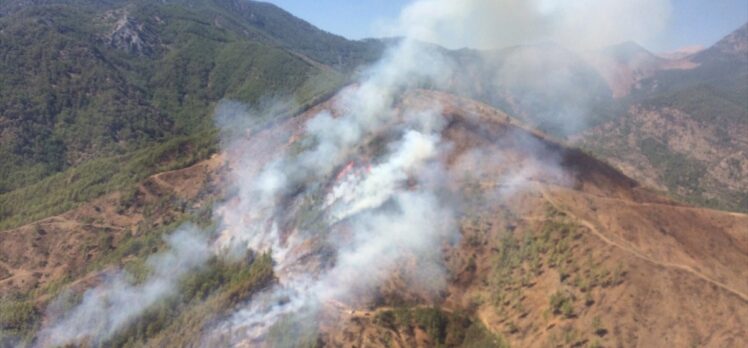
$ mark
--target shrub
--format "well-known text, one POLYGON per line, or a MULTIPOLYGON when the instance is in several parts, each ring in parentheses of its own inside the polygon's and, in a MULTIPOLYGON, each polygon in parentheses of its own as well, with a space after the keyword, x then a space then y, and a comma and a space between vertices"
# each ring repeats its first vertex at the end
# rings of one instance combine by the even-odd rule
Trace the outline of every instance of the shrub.
POLYGON ((551 311, 555 314, 562 314, 567 317, 573 316, 573 299, 573 295, 564 293, 560 291, 558 291, 551 295, 549 300, 550 304, 551 311))
POLYGON ((30 329, 38 313, 32 303, 27 301, 7 300, 2 300, 0 303, 0 329, 5 330, 18 330, 20 331, 30 329))

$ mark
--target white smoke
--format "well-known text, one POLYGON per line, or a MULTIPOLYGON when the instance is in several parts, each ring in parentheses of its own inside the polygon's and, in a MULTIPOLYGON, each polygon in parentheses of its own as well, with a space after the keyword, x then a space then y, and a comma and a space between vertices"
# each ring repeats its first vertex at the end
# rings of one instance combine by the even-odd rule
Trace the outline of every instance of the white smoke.
POLYGON ((247 343, 251 346, 265 340, 268 329, 281 319, 290 316, 312 316, 328 303, 344 303, 351 306, 364 305, 372 298, 374 290, 407 262, 418 265, 418 269, 409 273, 408 283, 414 288, 429 293, 435 293, 443 289, 446 277, 442 266, 441 247, 455 235, 454 213, 452 207, 445 205, 431 192, 396 192, 386 208, 372 209, 351 218, 346 224, 347 232, 343 237, 338 230, 330 242, 336 251, 335 265, 318 273, 295 273, 280 269, 281 278, 280 285, 251 300, 247 307, 237 312, 218 328, 214 335, 228 335, 233 344, 247 343))
POLYGON ((566 137, 615 116, 613 92, 621 89, 617 81, 604 79, 621 73, 621 67, 602 64, 589 58, 601 55, 600 49, 628 41, 635 41, 645 46, 657 43, 670 18, 671 0, 479 0, 454 1, 450 0, 419 0, 413 2, 403 10, 397 22, 382 29, 383 35, 401 35, 412 39, 435 43, 452 48, 478 48, 484 51, 467 51, 460 53, 473 58, 464 59, 455 72, 454 85, 449 89, 458 94, 471 96, 504 109, 535 127, 555 136, 566 137))
MULTIPOLYGON (((401 24, 406 37, 363 75, 360 83, 343 91, 331 106, 337 113, 321 112, 307 121, 303 134, 310 139, 310 146, 301 152, 272 161, 256 175, 243 176, 240 182, 250 187, 238 190, 249 194, 236 199, 254 203, 238 215, 254 218, 241 220, 242 228, 230 228, 234 223, 226 222, 224 240, 248 242, 246 246, 252 249, 272 248, 279 282, 277 286, 252 300, 247 306, 219 325, 206 342, 228 335, 233 344, 260 344, 275 323, 291 316, 312 317, 328 303, 362 304, 370 300, 378 287, 410 261, 419 267, 405 279, 419 291, 435 293, 443 288, 446 279, 441 264, 443 246, 459 236, 453 219, 459 210, 440 196, 437 188, 446 186, 445 177, 432 169, 446 146, 438 135, 446 122, 437 107, 433 110, 395 108, 400 92, 419 86, 447 86, 457 70, 437 49, 413 40, 456 37, 462 40, 469 34, 488 37, 498 33, 488 24, 506 2, 467 1, 468 3, 425 0, 416 2, 403 12, 401 24), (288 195, 314 195, 314 187, 325 187, 337 168, 346 167, 338 180, 314 208, 326 217, 322 225, 284 227, 283 214, 290 210, 277 205, 288 195), (391 152, 384 160, 370 168, 348 168, 361 165, 351 161, 351 156, 361 152, 374 137, 388 128, 400 129, 403 136, 391 143, 391 152), (310 245, 320 244, 332 251, 332 264, 318 262, 316 267, 307 268, 298 263, 309 262, 310 245), (486 26, 475 30, 474 25, 486 26)), ((559 182, 565 182, 556 158, 547 162, 540 159, 523 162, 499 177, 498 196, 504 197, 528 188, 532 179, 545 174, 558 172, 559 182)), ((533 28, 548 30, 536 8, 517 2, 518 7, 525 8, 533 28)), ((528 141, 527 153, 542 152, 528 141)), ((493 149, 485 157, 497 154, 493 149)), ((563 10, 547 7, 550 12, 563 10)))
MULTIPOLYGON (((454 213, 449 206, 444 206, 432 191, 413 191, 408 189, 406 183, 410 178, 417 178, 437 154, 440 140, 434 129, 436 122, 413 122, 424 128, 403 130, 401 138, 391 144, 391 152, 381 163, 364 172, 352 170, 353 179, 343 176, 315 209, 321 209, 326 216, 322 231, 296 231, 310 226, 296 226, 285 241, 277 227, 281 222, 275 212, 283 207, 262 208, 264 213, 255 211, 263 204, 254 204, 247 215, 259 217, 240 229, 226 228, 222 240, 241 241, 250 249, 260 250, 272 248, 280 283, 278 287, 252 301, 247 308, 238 312, 218 329, 218 336, 229 332, 237 336, 237 343, 246 339, 261 339, 276 321, 289 315, 307 315, 330 301, 345 302, 356 300, 365 302, 377 286, 406 258, 422 261, 425 266, 411 276, 420 279, 434 279, 430 282, 412 282, 423 286, 425 292, 435 292, 443 283, 442 270, 438 265, 441 244, 447 242, 456 230, 452 222, 454 213), (300 257, 306 256, 302 248, 310 243, 325 243, 335 249, 334 267, 312 271, 296 263, 300 257), (366 275, 353 277, 359 271, 366 275)), ((337 138, 328 134, 323 142, 319 140, 317 145, 337 149, 340 153, 327 153, 327 160, 335 162, 326 166, 308 166, 303 163, 309 156, 318 157, 317 147, 296 156, 273 162, 253 180, 249 178, 240 182, 252 186, 259 185, 258 190, 264 190, 265 176, 299 177, 309 180, 320 177, 322 181, 330 180, 333 168, 344 164, 349 150, 334 142, 346 138, 346 133, 337 138), (303 176, 290 172, 304 167, 303 176)), ((350 125, 350 117, 332 118, 327 112, 317 115, 328 125, 328 131, 340 129, 347 133, 350 127, 337 128, 335 124, 339 122, 350 125)), ((251 194, 238 200, 251 200, 256 189, 238 190, 251 194)), ((273 185, 275 195, 282 195, 287 188, 273 185)), ((395 113, 388 104, 383 112, 395 113)), ((351 143, 347 146, 359 147, 364 144, 351 143)), ((316 127, 306 127, 312 135, 316 127)), ((231 217, 236 213, 232 209, 226 216, 231 217)), ((288 182, 285 178, 271 181, 288 182)))
POLYGON ((392 205, 389 209, 376 209, 368 210, 350 222, 352 229, 350 238, 336 244, 338 255, 335 266, 321 278, 315 290, 322 301, 334 300, 352 303, 361 299, 366 300, 371 291, 379 285, 410 260, 420 268, 411 274, 415 277, 410 283, 412 288, 434 293, 442 289, 445 283, 445 274, 441 264, 441 248, 455 236, 454 209, 441 201, 435 193, 427 191, 401 191, 391 195, 392 205))
POLYGON ((55 346, 86 342, 93 345, 99 345, 133 320, 146 309, 160 300, 174 293, 181 277, 203 265, 210 256, 208 239, 195 226, 187 225, 165 238, 167 249, 148 258, 146 264, 152 272, 143 283, 133 284, 132 275, 124 271, 120 271, 110 276, 97 286, 84 292, 81 303, 68 312, 56 313, 54 304, 50 305, 48 312, 50 324, 39 333, 38 346, 55 346))
POLYGON ((392 197, 396 190, 403 189, 399 185, 405 182, 411 170, 421 166, 423 162, 435 156, 437 137, 433 135, 425 135, 416 131, 411 130, 406 133, 400 146, 387 162, 373 168, 362 181, 345 181, 335 187, 326 200, 331 204, 335 204, 332 214, 333 223, 365 210, 378 207, 392 197))
POLYGON ((571 186, 574 181, 573 177, 562 165, 562 154, 556 149, 552 149, 539 140, 520 131, 514 130, 502 136, 500 143, 482 147, 474 148, 464 153, 457 159, 451 174, 454 181, 468 178, 486 183, 482 193, 488 204, 506 202, 519 193, 532 191, 539 182, 560 186, 571 186))
POLYGON ((417 0, 403 10, 397 23, 382 28, 382 34, 390 36, 403 36, 452 48, 468 47, 486 49, 493 49, 551 41, 576 49, 594 49, 628 40, 633 40, 646 44, 654 42, 669 20, 672 9, 670 0, 468 0, 461 1, 446 0, 417 0))

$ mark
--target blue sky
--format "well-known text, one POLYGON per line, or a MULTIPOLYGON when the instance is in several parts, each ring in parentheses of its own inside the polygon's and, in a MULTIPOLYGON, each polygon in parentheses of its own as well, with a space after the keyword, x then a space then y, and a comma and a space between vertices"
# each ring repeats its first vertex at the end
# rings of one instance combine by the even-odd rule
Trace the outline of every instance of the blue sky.
POLYGON ((668 29, 664 34, 663 49, 669 49, 696 44, 707 46, 712 44, 748 21, 748 0, 673 0, 673 10, 668 29))
MULTIPOLYGON (((669 20, 667 28, 656 43, 650 43, 648 48, 657 51, 673 50, 681 47, 695 45, 709 46, 727 34, 748 21, 748 0, 672 0, 673 12, 669 20)), ((411 1, 408 0, 264 0, 274 3, 295 15, 302 18, 324 30, 353 39, 376 36, 378 25, 386 21, 396 19, 401 8, 411 1)))

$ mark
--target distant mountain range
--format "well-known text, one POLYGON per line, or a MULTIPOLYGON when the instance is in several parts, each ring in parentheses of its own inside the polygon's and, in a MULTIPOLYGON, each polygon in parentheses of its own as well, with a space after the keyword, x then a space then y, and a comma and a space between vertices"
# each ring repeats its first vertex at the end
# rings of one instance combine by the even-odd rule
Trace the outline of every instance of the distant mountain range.
POLYGON ((676 60, 663 60, 648 54, 639 53, 651 68, 637 78, 636 86, 620 101, 626 110, 618 117, 577 137, 579 143, 613 163, 633 177, 692 202, 718 208, 744 211, 748 210, 748 23, 709 48, 676 60))

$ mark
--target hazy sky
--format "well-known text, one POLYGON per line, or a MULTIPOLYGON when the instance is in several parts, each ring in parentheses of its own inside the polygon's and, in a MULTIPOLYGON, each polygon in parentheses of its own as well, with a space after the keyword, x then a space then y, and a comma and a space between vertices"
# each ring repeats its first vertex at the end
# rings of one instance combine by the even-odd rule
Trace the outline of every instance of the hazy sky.
MULTIPOLYGON (((748 0, 672 0, 673 12, 669 20, 667 29, 654 41, 642 44, 655 51, 665 51, 672 50, 685 46, 698 45, 709 46, 727 34, 748 21, 748 0)), ((377 36, 381 31, 382 25, 397 18, 401 8, 411 1, 405 0, 265 0, 276 4, 295 15, 308 21, 321 29, 353 39, 377 36)))

